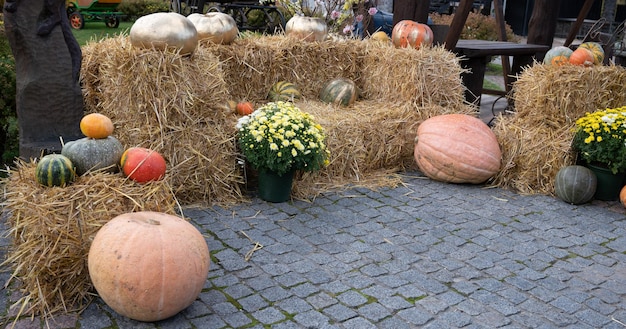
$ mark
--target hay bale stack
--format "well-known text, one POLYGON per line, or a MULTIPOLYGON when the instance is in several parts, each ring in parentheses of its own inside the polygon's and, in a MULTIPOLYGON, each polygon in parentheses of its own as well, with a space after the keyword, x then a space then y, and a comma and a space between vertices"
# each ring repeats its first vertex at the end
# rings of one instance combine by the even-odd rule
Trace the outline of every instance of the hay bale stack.
POLYGON ((225 111, 224 106, 229 95, 219 58, 204 48, 198 48, 193 57, 183 57, 172 52, 132 48, 127 36, 108 39, 84 47, 82 78, 87 111, 99 112, 111 117, 116 127, 116 135, 126 147, 143 146, 159 151, 166 159, 169 166, 168 181, 181 203, 192 203, 200 200, 210 203, 232 203, 242 200, 240 185, 243 179, 235 161, 238 156, 234 141, 236 116, 232 113, 225 111))
POLYGON ((597 66, 586 68, 570 65, 559 67, 543 65, 534 65, 523 72, 514 86, 515 111, 512 115, 500 116, 494 128, 503 152, 503 168, 494 179, 493 184, 500 187, 511 188, 526 194, 554 194, 554 179, 559 169, 575 162, 575 156, 571 149, 575 121, 586 113, 601 109, 623 106, 626 102, 626 68, 619 66, 597 66))
MULTIPOLYGON (((276 81, 286 80, 298 85, 304 97, 297 105, 320 119, 328 134, 333 163, 321 174, 334 183, 367 179, 378 171, 386 171, 402 168, 412 153, 413 137, 403 131, 413 131, 416 124, 431 116, 446 113, 470 113, 475 110, 465 104, 460 74, 462 70, 455 55, 439 47, 419 49, 398 49, 375 42, 352 40, 305 43, 282 36, 245 37, 227 46, 202 42, 192 57, 182 57, 167 52, 132 48, 126 37, 121 36, 90 45, 84 48, 83 87, 88 111, 105 113, 112 118, 117 127, 116 134, 126 146, 143 145, 160 151, 171 166, 168 177, 178 199, 185 203, 226 203, 242 201, 243 174, 237 164, 235 123, 238 117, 222 107, 229 100, 248 100, 259 106, 267 102, 267 92, 276 81), (351 107, 341 108, 320 103, 318 97, 322 84, 329 79, 340 76, 353 79, 361 91, 361 99, 351 107)), ((304 185, 300 191, 310 191, 321 186, 318 182, 304 180, 295 185, 304 185)))
POLYGON ((325 81, 338 77, 351 78, 361 91, 360 98, 370 100, 378 100, 384 102, 408 102, 417 107, 427 107, 433 105, 458 109, 464 108, 464 88, 460 79, 461 68, 455 55, 441 47, 425 47, 419 50, 411 49, 397 49, 390 45, 374 41, 347 40, 323 42, 319 43, 303 42, 283 36, 265 36, 267 37, 237 39, 233 44, 227 45, 202 44, 201 48, 207 47, 216 53, 223 62, 222 68, 233 99, 247 99, 265 103, 267 94, 273 83, 283 80, 295 83, 306 99, 317 100, 322 86, 325 81))
POLYGON ((126 179, 120 174, 97 172, 78 177, 76 181, 67 187, 45 187, 38 184, 35 179, 35 163, 18 162, 15 169, 10 170, 8 178, 4 180, 6 201, 2 204, 8 217, 7 221, 12 244, 7 256, 6 263, 11 265, 14 271, 13 277, 19 279, 19 286, 23 296, 17 303, 25 305, 24 314, 41 314, 46 316, 53 313, 79 310, 86 306, 93 296, 94 290, 88 275, 87 264, 87 256, 91 242, 99 228, 112 218, 123 213, 146 210, 175 214, 177 209, 176 200, 168 185, 163 181, 140 185, 126 179))

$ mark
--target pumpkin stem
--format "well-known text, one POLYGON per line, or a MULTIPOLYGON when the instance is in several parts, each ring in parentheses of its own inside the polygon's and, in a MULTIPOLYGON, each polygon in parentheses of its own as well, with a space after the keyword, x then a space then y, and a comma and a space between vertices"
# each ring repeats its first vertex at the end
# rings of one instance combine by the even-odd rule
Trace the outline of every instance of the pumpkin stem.
POLYGON ((160 225, 160 221, 149 218, 147 221, 149 224, 154 225, 160 225))

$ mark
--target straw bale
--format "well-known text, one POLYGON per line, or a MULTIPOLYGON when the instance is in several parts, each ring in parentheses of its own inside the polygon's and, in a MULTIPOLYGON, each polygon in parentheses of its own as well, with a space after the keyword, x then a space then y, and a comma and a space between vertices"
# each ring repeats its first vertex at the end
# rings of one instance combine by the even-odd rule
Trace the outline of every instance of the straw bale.
POLYGON ((35 181, 35 163, 18 162, 14 169, 9 169, 9 176, 3 180, 5 191, 3 207, 6 215, 12 244, 3 265, 10 265, 13 271, 11 280, 16 280, 23 296, 15 303, 22 314, 38 314, 46 316, 59 312, 71 312, 83 309, 93 297, 94 290, 88 275, 87 257, 91 241, 100 227, 112 218, 123 213, 146 210, 175 214, 179 207, 170 188, 164 180, 141 185, 123 178, 121 174, 95 172, 79 177, 68 187, 43 187, 35 181))
POLYGON ((243 179, 236 165, 238 155, 234 143, 236 116, 224 110, 224 105, 229 96, 219 59, 204 48, 198 48, 193 56, 186 57, 167 51, 139 49, 131 46, 128 37, 121 36, 85 46, 82 75, 84 94, 87 111, 102 113, 111 117, 116 127, 115 134, 126 147, 141 146, 157 150, 164 156, 169 165, 167 179, 181 203, 192 203, 200 200, 210 203, 233 203, 242 200, 240 186, 243 179))
POLYGON ((514 86, 515 111, 512 115, 500 116, 494 127, 494 132, 497 136, 503 152, 503 167, 493 181, 494 185, 513 189, 526 194, 554 194, 554 179, 559 169, 564 166, 573 164, 576 160, 571 148, 571 144, 576 119, 588 112, 611 107, 620 107, 626 104, 626 69, 620 66, 596 66, 588 68, 573 66, 556 67, 544 65, 535 65, 526 69, 520 76, 514 86))
MULTIPOLYGON (((372 100, 357 102, 354 107, 346 109, 314 101, 305 101, 296 103, 299 107, 312 114, 317 121, 323 126, 327 135, 327 146, 331 153, 329 166, 316 173, 308 173, 299 177, 294 189, 294 196, 304 198, 311 197, 326 190, 358 185, 373 188, 381 186, 393 186, 399 183, 397 172, 417 169, 413 156, 414 142, 418 125, 428 118, 437 115, 452 113, 462 113, 448 108, 437 106, 418 108, 409 102, 384 103, 372 100)), ((466 107, 464 114, 472 114, 472 108, 466 107)))
POLYGON ((236 100, 243 99, 265 102, 267 94, 273 83, 283 80, 292 82, 298 86, 304 97, 313 100, 318 99, 320 89, 325 81, 338 77, 350 78, 357 84, 362 99, 375 99, 392 102, 409 102, 420 107, 435 105, 457 109, 464 108, 464 90, 460 76, 462 70, 455 55, 441 47, 425 47, 419 50, 411 49, 397 49, 384 43, 355 40, 348 40, 317 42, 303 42, 279 35, 238 39, 231 45, 217 45, 210 43, 202 43, 200 48, 209 47, 222 59, 224 73, 228 82, 231 97, 236 100))
MULTIPOLYGON (((425 117, 443 113, 467 113, 475 110, 464 103, 464 90, 460 76, 462 70, 455 55, 440 47, 428 47, 421 49, 398 49, 375 42, 350 40, 304 43, 281 35, 239 38, 229 45, 219 45, 202 41, 193 56, 183 57, 164 51, 132 48, 125 35, 88 45, 83 51, 85 57, 82 76, 87 109, 110 115, 117 127, 116 135, 127 146, 142 145, 161 151, 169 164, 169 182, 179 200, 185 203, 226 203, 244 201, 244 173, 238 165, 240 156, 236 149, 236 115, 223 109, 225 102, 247 100, 259 106, 264 105, 270 87, 277 81, 285 80, 297 84, 304 97, 297 105, 323 119, 334 164, 323 173, 332 182, 359 182, 380 172, 385 173, 405 166, 409 147, 405 143, 414 137, 398 136, 399 125, 413 126, 425 117), (360 89, 360 101, 348 108, 341 108, 317 102, 322 83, 338 76, 352 78, 360 89)), ((313 191, 309 186, 323 186, 311 180, 310 185, 305 182, 302 191, 313 191)))

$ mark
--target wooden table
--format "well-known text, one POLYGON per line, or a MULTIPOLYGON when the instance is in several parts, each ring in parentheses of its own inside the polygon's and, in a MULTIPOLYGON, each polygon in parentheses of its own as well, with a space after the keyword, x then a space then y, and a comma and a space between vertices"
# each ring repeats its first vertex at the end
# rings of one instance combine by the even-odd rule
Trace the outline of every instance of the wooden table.
POLYGON ((523 44, 511 42, 476 40, 458 40, 454 50, 456 54, 462 57, 461 62, 461 66, 465 69, 471 70, 462 74, 462 79, 463 83, 467 89, 465 95, 466 100, 470 103, 480 105, 480 98, 483 88, 483 83, 486 67, 493 56, 513 56, 513 66, 511 70, 511 75, 514 76, 522 72, 522 66, 515 63, 532 63, 532 58, 539 53, 548 51, 550 47, 545 45, 527 44, 523 44))

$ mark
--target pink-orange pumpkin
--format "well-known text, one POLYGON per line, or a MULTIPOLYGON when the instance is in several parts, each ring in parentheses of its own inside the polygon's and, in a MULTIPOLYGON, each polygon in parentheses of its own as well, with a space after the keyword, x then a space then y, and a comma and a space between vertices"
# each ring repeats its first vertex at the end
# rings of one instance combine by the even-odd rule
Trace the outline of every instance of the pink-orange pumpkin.
POLYGON ((432 45, 434 38, 433 33, 428 25, 409 20, 401 20, 393 27, 391 39, 393 44, 396 48, 405 48, 410 47, 418 49, 423 46, 432 45))
POLYGON ((440 181, 454 183, 471 183, 476 184, 485 182, 499 171, 501 164, 501 151, 495 135, 486 124, 479 119, 465 114, 449 114, 431 117, 419 125, 414 151, 414 157, 420 170, 429 178, 440 181))
POLYGON ((171 317, 192 304, 199 295, 207 279, 210 265, 210 253, 204 237, 191 223, 179 217, 163 213, 144 211, 146 212, 125 213, 112 219, 98 230, 90 247, 87 260, 90 278, 96 290, 105 303, 118 313, 138 321, 157 321, 171 317))
POLYGON ((146 183, 146 182, 159 180, 163 178, 166 172, 166 162, 162 156, 157 152, 153 150, 141 147, 131 147, 124 152, 121 157, 120 164, 123 174, 127 177, 139 183, 146 183))

